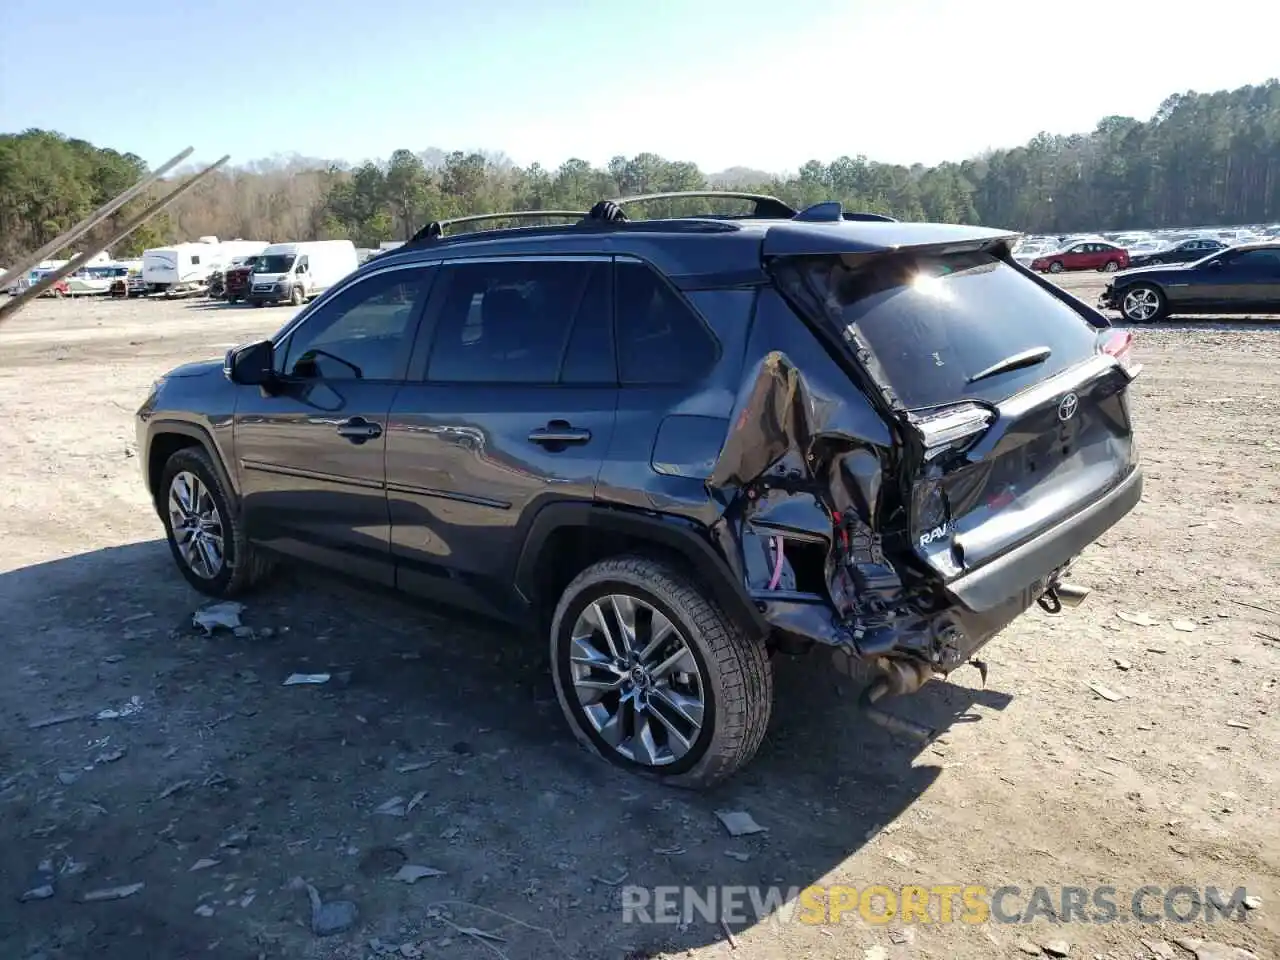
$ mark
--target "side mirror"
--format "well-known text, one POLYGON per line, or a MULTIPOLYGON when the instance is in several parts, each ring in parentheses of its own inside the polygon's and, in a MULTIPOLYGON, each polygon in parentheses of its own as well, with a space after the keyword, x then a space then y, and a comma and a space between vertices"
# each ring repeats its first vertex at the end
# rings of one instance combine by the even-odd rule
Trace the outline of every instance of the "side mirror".
POLYGON ((273 345, 270 340, 266 340, 232 348, 227 352, 224 362, 224 374, 231 382, 241 385, 264 385, 274 380, 273 345))

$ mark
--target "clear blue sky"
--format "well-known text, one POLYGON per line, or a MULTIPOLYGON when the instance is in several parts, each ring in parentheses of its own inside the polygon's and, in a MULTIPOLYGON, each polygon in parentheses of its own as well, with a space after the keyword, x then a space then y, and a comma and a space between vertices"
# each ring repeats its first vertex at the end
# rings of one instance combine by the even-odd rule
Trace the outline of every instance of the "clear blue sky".
POLYGON ((1280 16, 1278 0, 1239 0, 1219 6, 1154 0, 1079 4, 1008 0, 451 0, 303 0, 293 3, 229 0, 109 3, 98 0, 6 0, 0 57, 0 131, 44 127, 140 155, 154 166, 189 144, 206 161, 230 152, 234 164, 289 153, 353 161, 387 156, 395 147, 500 150, 517 162, 555 166, 572 155, 596 162, 649 150, 714 171, 732 165, 791 171, 807 160, 861 153, 883 161, 930 163, 1020 143, 1039 131, 1086 132, 1105 114, 1150 115, 1169 92, 1237 87, 1280 73, 1274 26, 1280 16))

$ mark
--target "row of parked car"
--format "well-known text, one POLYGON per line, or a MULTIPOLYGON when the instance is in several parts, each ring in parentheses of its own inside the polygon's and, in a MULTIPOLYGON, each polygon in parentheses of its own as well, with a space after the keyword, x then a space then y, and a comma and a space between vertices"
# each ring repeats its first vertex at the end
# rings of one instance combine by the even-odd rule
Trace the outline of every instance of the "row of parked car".
POLYGON ((1186 233, 1091 235, 1055 237, 1026 236, 1015 251, 1015 258, 1024 265, 1039 272, 1055 273, 1084 270, 1114 272, 1132 268, 1194 262, 1230 247, 1280 238, 1280 224, 1257 230, 1240 229, 1186 233))

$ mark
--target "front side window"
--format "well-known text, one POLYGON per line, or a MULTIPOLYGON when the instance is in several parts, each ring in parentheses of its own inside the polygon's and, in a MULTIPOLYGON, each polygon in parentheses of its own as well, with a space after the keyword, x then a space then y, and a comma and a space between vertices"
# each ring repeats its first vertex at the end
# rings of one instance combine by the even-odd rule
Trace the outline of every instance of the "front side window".
POLYGON ((411 325, 425 299, 432 277, 431 267, 384 272, 356 282, 319 306, 286 339, 278 351, 280 371, 289 377, 304 379, 347 380, 397 380, 403 378, 408 341, 413 332, 411 325))
POLYGON ((1280 274, 1280 249, 1257 249, 1239 252, 1235 257, 1227 256, 1223 257, 1231 267, 1250 271, 1280 274))

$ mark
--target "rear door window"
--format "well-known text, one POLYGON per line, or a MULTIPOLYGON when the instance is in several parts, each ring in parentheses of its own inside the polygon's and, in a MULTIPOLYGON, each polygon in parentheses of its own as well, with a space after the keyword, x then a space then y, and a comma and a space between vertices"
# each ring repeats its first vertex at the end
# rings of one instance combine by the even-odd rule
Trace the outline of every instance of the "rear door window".
POLYGON ((802 267, 810 291, 821 301, 825 317, 848 341, 856 333, 872 351, 888 384, 908 408, 929 407, 970 398, 998 402, 1095 354, 1098 332, 1080 314, 1007 264, 988 253, 968 252, 946 255, 902 255, 882 257, 865 264, 836 257, 811 259, 802 267), (972 381, 972 377, 1013 356, 1046 348, 1049 352, 1044 362, 972 381))
POLYGON ((557 260, 547 259, 448 264, 442 267, 442 291, 426 373, 428 381, 460 383, 504 383, 615 382, 616 376, 610 336, 609 263, 603 260, 557 260))

